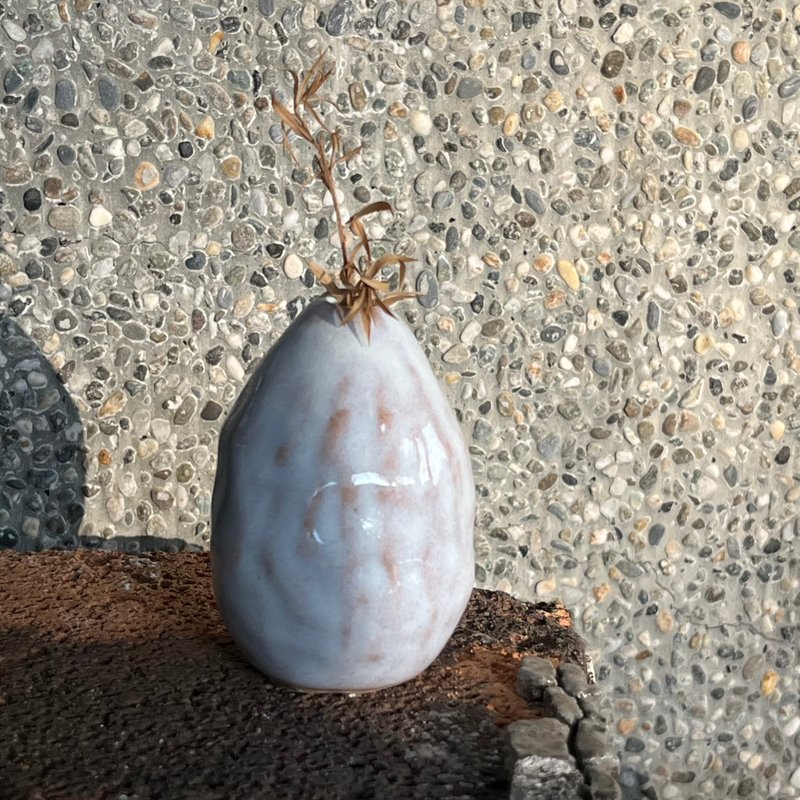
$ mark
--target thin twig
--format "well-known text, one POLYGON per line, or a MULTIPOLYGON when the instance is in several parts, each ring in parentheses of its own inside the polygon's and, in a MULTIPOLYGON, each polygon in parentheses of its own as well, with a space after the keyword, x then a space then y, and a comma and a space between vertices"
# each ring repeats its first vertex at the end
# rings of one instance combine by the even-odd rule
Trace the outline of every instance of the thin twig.
POLYGON ((374 261, 363 217, 383 211, 393 212, 391 205, 384 201, 369 203, 353 214, 345 224, 336 190, 334 171, 340 163, 347 163, 361 153, 360 145, 345 152, 340 130, 328 126, 317 109, 318 104, 334 105, 317 94, 333 73, 333 66, 325 67, 325 50, 303 75, 287 69, 293 81, 292 110, 272 95, 273 108, 280 120, 283 132, 283 146, 294 163, 299 164, 289 138, 291 133, 313 146, 320 180, 331 195, 342 256, 342 268, 333 276, 319 264, 309 261, 309 266, 323 289, 338 302, 345 325, 359 316, 369 339, 373 318, 378 309, 391 315, 390 306, 400 300, 416 297, 417 292, 402 292, 406 274, 406 265, 415 259, 394 253, 386 253, 374 261), (394 265, 399 271, 398 291, 388 294, 389 282, 380 279, 381 269, 394 265), (348 229, 356 241, 352 249, 348 251, 348 229), (316 133, 302 114, 306 112, 317 128, 316 133))

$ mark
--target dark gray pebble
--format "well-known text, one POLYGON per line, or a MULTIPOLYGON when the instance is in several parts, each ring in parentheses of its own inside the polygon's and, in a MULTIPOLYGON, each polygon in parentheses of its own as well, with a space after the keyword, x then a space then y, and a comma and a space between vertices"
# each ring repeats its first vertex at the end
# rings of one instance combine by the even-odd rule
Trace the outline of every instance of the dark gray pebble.
POLYGON ((27 189, 23 195, 23 205, 25 209, 32 212, 38 210, 42 204, 42 199, 40 191, 36 188, 32 187, 32 188, 27 189))
POLYGON ((542 215, 546 213, 546 206, 540 194, 535 190, 530 188, 526 188, 523 193, 526 204, 536 213, 542 215))
POLYGON ((440 191, 435 193, 432 199, 432 205, 433 209, 440 210, 447 208, 453 204, 454 200, 454 194, 450 191, 440 191))
POLYGON ((731 158, 725 162, 722 169, 719 174, 719 179, 723 181, 730 180, 739 170, 739 163, 737 159, 731 158))
POLYGON ((353 3, 349 0, 339 0, 330 11, 327 18, 326 27, 326 32, 332 36, 339 36, 343 34, 344 30, 350 23, 353 12, 353 3))
POLYGON ((223 408, 217 401, 209 400, 202 409, 200 414, 200 418, 205 421, 213 421, 219 418, 222 414, 223 408))
POLYGON ((558 342, 566 333, 565 329, 556 325, 550 325, 543 329, 540 334, 542 341, 551 344, 558 342))
POLYGON ((106 110, 113 111, 118 107, 121 101, 121 95, 117 82, 106 76, 101 76, 98 80, 97 87, 101 103, 106 110))
POLYGON ((463 171, 459 170, 455 170, 451 175, 449 183, 451 189, 456 192, 462 190, 466 184, 466 177, 463 171))
POLYGON ((620 50, 612 50, 606 54, 601 65, 601 75, 608 79, 614 78, 620 73, 625 61, 625 54, 620 50))
POLYGON ((161 55, 160 56, 156 56, 150 59, 147 63, 148 68, 157 71, 161 71, 171 69, 174 67, 173 59, 167 56, 161 55))
POLYGON ((759 101, 756 95, 750 95, 743 101, 742 108, 742 116, 745 121, 751 120, 757 115, 759 108, 759 101))
POLYGON ((649 530, 648 535, 648 541, 651 546, 658 546, 665 532, 665 526, 661 524, 653 524, 649 530))
POLYGON ((185 260, 185 265, 188 269, 196 271, 203 269, 206 263, 206 254, 201 251, 195 251, 185 260))
POLYGON ((647 307, 646 318, 647 326, 650 331, 658 331, 660 320, 660 307, 655 302, 650 301, 647 307))
POLYGON ((76 160, 76 151, 69 145, 64 144, 58 146, 56 152, 57 152, 57 156, 60 162, 65 165, 70 165, 76 160))
POLYGON ((740 16, 741 12, 740 6, 735 3, 722 1, 714 3, 714 8, 725 17, 732 20, 737 18, 740 16))
POLYGON ((23 85, 24 80, 15 67, 13 67, 7 71, 4 78, 4 89, 6 93, 13 93, 23 85))
POLYGON ((245 90, 251 90, 251 74, 244 70, 230 70, 227 75, 228 81, 238 88, 245 90))
POLYGON ((55 87, 54 101, 57 108, 63 110, 69 110, 74 107, 76 98, 76 88, 73 81, 66 79, 62 79, 56 82, 55 87))
POLYGON ((785 80, 778 86, 778 94, 781 99, 788 99, 794 96, 800 89, 800 73, 796 73, 785 80))
POLYGON ((197 3, 192 6, 192 12, 195 17, 199 19, 216 19, 219 15, 219 9, 211 5, 197 3))
POLYGON ((196 410, 197 406, 197 400, 192 394, 188 394, 184 399, 178 409, 177 409, 173 418, 173 424, 177 426, 180 425, 184 425, 189 422, 196 410))
POLYGON ((693 88, 694 93, 701 93, 709 89, 714 83, 716 79, 716 74, 713 68, 707 66, 703 66, 698 71, 695 77, 693 88))
POLYGON ((433 308, 438 305, 439 299, 439 290, 438 281, 435 275, 429 270, 425 269, 418 274, 415 285, 416 290, 418 294, 417 299, 420 305, 425 308, 433 308))
POLYGON ((40 90, 36 87, 31 87, 26 94, 22 104, 23 111, 28 112, 32 111, 36 106, 40 97, 40 90))
POLYGON ((562 52, 559 50, 554 50, 550 53, 549 62, 550 66, 554 73, 560 76, 564 76, 568 75, 570 71, 562 52))
POLYGON ((481 80, 473 77, 464 77, 459 82, 456 93, 459 98, 464 99, 468 99, 479 95, 483 90, 483 84, 481 80))
POLYGON ((454 252, 458 247, 460 243, 460 236, 457 228, 450 226, 445 235, 446 252, 454 252))

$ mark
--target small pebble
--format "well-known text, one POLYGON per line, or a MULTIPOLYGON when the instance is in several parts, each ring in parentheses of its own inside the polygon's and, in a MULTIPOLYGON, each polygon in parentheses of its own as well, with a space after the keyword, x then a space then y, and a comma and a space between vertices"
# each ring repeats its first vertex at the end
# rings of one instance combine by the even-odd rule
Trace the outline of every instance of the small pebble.
POLYGON ((567 260, 559 260, 557 266, 558 273, 562 279, 571 290, 576 291, 580 288, 580 279, 573 263, 567 260))
POLYGON ((66 205, 60 205, 54 207, 49 211, 47 219, 49 225, 54 229, 61 232, 70 232, 76 230, 81 220, 81 215, 79 209, 74 206, 66 205))
POLYGON ((235 180, 241 176, 242 162, 238 156, 232 155, 223 160, 221 167, 223 173, 228 179, 235 180))
POLYGON ((302 275, 304 271, 303 261, 294 253, 290 253, 284 261, 283 268, 286 277, 293 280, 299 279, 302 275))
POLYGON ((554 50, 550 53, 549 62, 551 68, 556 75, 565 76, 569 74, 569 68, 563 55, 560 50, 554 50))
POLYGON ((462 99, 469 99, 475 97, 483 92, 483 83, 480 79, 469 76, 461 79, 459 82, 456 92, 458 97, 462 99))
POLYGON ((155 165, 147 161, 143 161, 137 167, 134 173, 134 182, 137 188, 144 191, 153 189, 159 185, 160 181, 159 171, 155 165))
POLYGON ((70 110, 74 107, 76 99, 76 88, 74 82, 68 79, 59 79, 55 85, 55 90, 54 101, 56 108, 63 110, 70 110))
POLYGON ((711 67, 703 66, 697 71, 693 85, 694 92, 699 94, 709 89, 714 83, 716 79, 716 73, 711 67))
POLYGON ((750 60, 751 48, 749 42, 743 40, 739 40, 732 45, 731 51, 731 55, 734 61, 739 64, 746 64, 750 60))
POLYGON ((791 99, 800 89, 800 72, 798 72, 781 82, 778 88, 778 94, 781 99, 791 99))
POLYGON ((35 188, 28 188, 23 195, 23 205, 26 210, 31 212, 36 211, 42 207, 42 199, 40 191, 35 188))
POLYGON ((97 88, 101 103, 106 110, 113 111, 118 107, 121 101, 121 94, 117 83, 112 78, 105 76, 101 76, 98 80, 97 88))
POLYGON ((209 116, 205 116, 197 125, 194 132, 199 137, 208 140, 213 140, 215 136, 215 126, 213 118, 209 116))
POLYGON ((94 227, 102 227, 111 223, 113 216, 110 211, 102 206, 96 206, 90 211, 89 218, 89 223, 94 227))
POLYGON ((421 111, 416 111, 411 115, 410 122, 413 131, 422 136, 426 136, 430 135, 433 126, 431 118, 427 112, 421 111))
POLYGON ((619 75, 625 62, 625 54, 620 50, 612 50, 607 53, 603 59, 601 66, 601 72, 602 76, 608 79, 613 79, 619 75))

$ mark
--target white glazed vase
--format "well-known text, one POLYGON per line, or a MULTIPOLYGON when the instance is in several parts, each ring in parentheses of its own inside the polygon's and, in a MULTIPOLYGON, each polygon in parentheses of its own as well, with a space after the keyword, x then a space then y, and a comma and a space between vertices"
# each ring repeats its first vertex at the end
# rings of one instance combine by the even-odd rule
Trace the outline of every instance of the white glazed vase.
POLYGON ((363 691, 396 685, 417 676, 438 656, 460 620, 472 591, 474 570, 473 539, 474 489, 469 456, 459 425, 417 341, 405 323, 379 311, 368 343, 359 319, 344 326, 336 305, 324 299, 315 301, 294 321, 256 369, 222 429, 213 501, 211 552, 215 595, 226 626, 253 664, 273 680, 304 690, 363 691))

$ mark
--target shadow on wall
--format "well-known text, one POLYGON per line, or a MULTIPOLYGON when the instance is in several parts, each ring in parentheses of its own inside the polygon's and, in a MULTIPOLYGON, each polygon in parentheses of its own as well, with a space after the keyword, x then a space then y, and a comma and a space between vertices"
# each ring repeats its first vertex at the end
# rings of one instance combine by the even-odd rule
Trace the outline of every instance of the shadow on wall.
POLYGON ((13 548, 24 551, 51 548, 73 548, 79 545, 79 529, 84 515, 85 457, 83 426, 77 409, 68 392, 46 357, 16 323, 6 316, 0 316, 0 548, 13 548))

